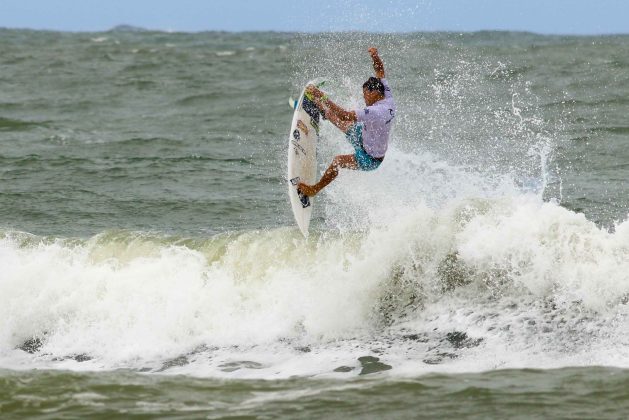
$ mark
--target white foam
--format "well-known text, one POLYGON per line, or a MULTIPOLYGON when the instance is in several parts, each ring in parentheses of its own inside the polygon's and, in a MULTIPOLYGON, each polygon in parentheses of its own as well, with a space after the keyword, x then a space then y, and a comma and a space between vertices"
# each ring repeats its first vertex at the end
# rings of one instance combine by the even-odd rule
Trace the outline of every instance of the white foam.
MULTIPOLYGON (((135 234, 103 235, 84 242, 58 240, 51 242, 8 233, 0 242, 0 366, 14 368, 112 369, 122 367, 206 376, 278 378, 294 375, 354 376, 362 370, 358 357, 372 355, 395 367, 384 375, 404 375, 438 371, 469 371, 507 367, 551 367, 596 364, 629 366, 624 339, 628 313, 624 304, 629 288, 629 222, 620 223, 613 233, 602 230, 580 215, 528 193, 479 198, 458 197, 449 193, 448 182, 441 182, 444 198, 429 204, 423 197, 393 194, 386 208, 384 199, 372 212, 358 207, 365 230, 331 231, 305 242, 293 228, 214 237, 195 249, 176 244, 176 240, 135 234), (15 348, 34 336, 42 340, 41 348, 33 356, 15 348), (461 285, 444 273, 444 263, 460 274, 461 285), (465 333, 464 346, 450 341, 452 333, 465 333), (341 364, 354 369, 348 373, 332 372, 341 364)), ((336 188, 351 186, 359 193, 360 184, 369 180, 347 177, 336 188)), ((386 171, 374 195, 385 197, 389 179, 386 171)), ((394 155, 400 169, 405 166, 403 157, 394 155)), ((421 161, 407 164, 418 171, 421 161)), ((408 188, 422 189, 409 181, 408 188)), ((475 185, 473 175, 465 183, 475 185)))

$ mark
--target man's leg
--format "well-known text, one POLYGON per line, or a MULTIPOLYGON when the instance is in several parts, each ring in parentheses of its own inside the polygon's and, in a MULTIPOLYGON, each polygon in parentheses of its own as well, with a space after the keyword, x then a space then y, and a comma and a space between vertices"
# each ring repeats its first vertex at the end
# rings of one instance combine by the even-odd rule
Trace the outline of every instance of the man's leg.
POLYGON ((324 173, 319 182, 311 186, 303 183, 299 183, 298 188, 302 193, 308 196, 314 196, 337 177, 340 168, 352 169, 354 170, 359 169, 353 153, 348 155, 339 155, 334 158, 331 164, 324 173))

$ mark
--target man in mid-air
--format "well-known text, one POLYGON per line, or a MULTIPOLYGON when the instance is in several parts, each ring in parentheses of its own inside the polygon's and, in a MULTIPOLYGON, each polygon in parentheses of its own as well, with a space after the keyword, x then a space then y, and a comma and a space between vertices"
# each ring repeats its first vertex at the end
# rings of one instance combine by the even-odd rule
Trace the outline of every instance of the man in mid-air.
POLYGON ((303 194, 309 196, 315 195, 337 177, 340 168, 368 171, 375 170, 382 163, 387 149, 392 122, 395 115, 396 106, 387 82, 385 78, 384 65, 378 54, 377 49, 372 47, 368 51, 371 56, 376 77, 370 77, 363 85, 363 95, 366 107, 352 111, 347 111, 329 100, 325 94, 313 85, 307 87, 306 92, 325 117, 343 132, 348 140, 355 150, 354 154, 336 156, 319 181, 313 185, 298 183, 298 190, 303 194))

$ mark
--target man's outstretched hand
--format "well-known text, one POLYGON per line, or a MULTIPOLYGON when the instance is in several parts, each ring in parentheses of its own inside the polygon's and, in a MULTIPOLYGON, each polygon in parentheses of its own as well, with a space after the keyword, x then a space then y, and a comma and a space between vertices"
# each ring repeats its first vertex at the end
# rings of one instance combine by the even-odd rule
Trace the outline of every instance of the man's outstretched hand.
POLYGON ((324 93, 318 88, 311 84, 306 87, 306 88, 305 92, 310 95, 314 98, 316 99, 320 99, 324 97, 324 93))
POLYGON ((314 85, 311 84, 306 87, 305 92, 306 95, 315 105, 323 114, 324 118, 326 118, 325 115, 324 103, 326 98, 327 98, 323 92, 314 85))
POLYGON ((309 196, 313 196, 317 194, 318 190, 313 186, 308 185, 302 182, 301 181, 298 185, 298 192, 300 192, 304 195, 309 196))
POLYGON ((305 91, 307 94, 313 97, 315 97, 316 93, 318 90, 314 85, 310 84, 306 87, 305 91))
POLYGON ((384 70, 384 66, 382 61, 379 56, 378 51, 376 47, 370 47, 368 50, 373 62, 373 67, 376 74, 376 77, 380 79, 385 77, 384 70))

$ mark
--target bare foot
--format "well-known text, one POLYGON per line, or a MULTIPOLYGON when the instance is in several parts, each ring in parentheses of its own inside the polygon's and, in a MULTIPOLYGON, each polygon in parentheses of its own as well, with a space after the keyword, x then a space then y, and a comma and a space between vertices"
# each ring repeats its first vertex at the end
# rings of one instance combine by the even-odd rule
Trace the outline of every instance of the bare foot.
POLYGON ((304 195, 309 196, 313 196, 317 194, 318 190, 313 186, 308 185, 300 182, 297 187, 298 191, 301 191, 304 195))

